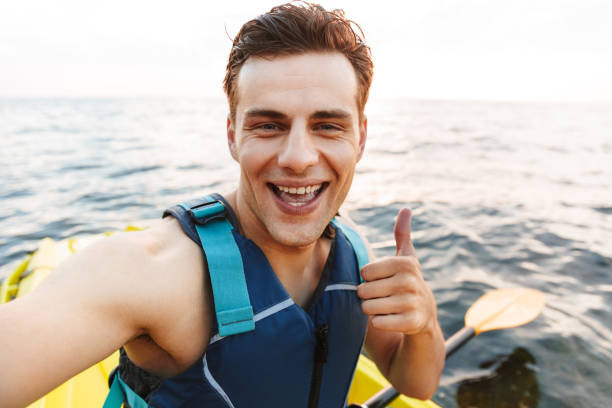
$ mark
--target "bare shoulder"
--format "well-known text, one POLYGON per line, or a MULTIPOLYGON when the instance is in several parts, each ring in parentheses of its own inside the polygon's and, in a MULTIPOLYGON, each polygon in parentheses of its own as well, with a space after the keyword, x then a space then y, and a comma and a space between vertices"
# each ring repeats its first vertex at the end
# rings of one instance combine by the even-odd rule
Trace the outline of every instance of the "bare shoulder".
POLYGON ((109 237, 98 241, 81 250, 62 263, 43 283, 39 289, 43 292, 59 292, 70 298, 79 298, 83 305, 101 301, 100 309, 113 312, 119 320, 135 327, 133 335, 138 335, 152 324, 151 317, 161 312, 160 302, 171 303, 181 297, 190 286, 194 279, 202 281, 203 270, 202 255, 197 246, 182 233, 176 221, 169 219, 157 223, 144 231, 116 233, 109 237), (151 302, 157 298, 159 302, 151 302))
POLYGON ((63 293, 76 304, 86 304, 96 308, 97 315, 106 316, 118 327, 124 327, 123 335, 114 337, 124 339, 118 346, 123 345, 143 336, 149 336, 155 345, 162 349, 174 360, 192 359, 202 348, 199 341, 197 346, 184 344, 182 334, 197 329, 207 341, 210 310, 209 292, 201 249, 184 234, 174 218, 169 217, 155 223, 145 230, 116 233, 85 248, 59 267, 46 284, 55 286, 54 290, 63 293))
POLYGON ((101 290, 112 292, 105 296, 106 301, 112 303, 106 306, 121 321, 129 324, 131 336, 123 343, 132 361, 144 368, 162 375, 173 375, 185 369, 201 356, 210 337, 212 309, 209 285, 201 248, 184 234, 178 222, 171 216, 153 223, 146 230, 116 233, 81 254, 87 256, 87 264, 95 265, 93 275, 100 274, 106 277, 101 290))
POLYGON ((203 273, 202 253, 200 248, 183 233, 178 223, 174 218, 169 217, 142 231, 118 233, 113 235, 98 251, 101 256, 105 254, 112 254, 113 258, 111 263, 115 265, 119 274, 116 278, 128 284, 136 285, 130 289, 145 296, 158 296, 162 297, 175 295, 177 290, 181 292, 185 289, 183 285, 195 278, 201 277, 203 273))
POLYGON ((143 283, 136 303, 148 305, 138 309, 139 319, 146 328, 146 336, 135 338, 126 345, 126 349, 131 359, 139 366, 162 375, 173 375, 187 368, 202 355, 210 338, 213 315, 210 285, 201 247, 185 235, 177 221, 173 217, 168 217, 161 222, 140 234, 136 239, 137 251, 146 254, 146 268, 139 271, 135 281, 143 283))
POLYGON ((116 261, 121 264, 121 274, 118 278, 142 306, 142 323, 155 330, 166 316, 174 321, 179 312, 183 314, 194 308, 193 301, 202 301, 201 296, 207 293, 207 282, 202 249, 184 234, 178 222, 173 217, 168 217, 148 229, 141 231, 118 234, 114 242, 108 242, 115 253, 122 253, 116 261))
POLYGON ((162 364, 152 367, 169 374, 179 372, 198 358, 207 343, 210 329, 210 309, 201 252, 197 246, 183 235, 175 221, 166 220, 145 231, 117 234, 99 241, 81 250, 62 263, 33 291, 0 307, 0 335, 0 366, 8 369, 0 371, 0 406, 24 406, 72 376, 106 357, 123 345, 143 336, 149 336, 162 364), (31 381, 32 372, 36 373, 36 381, 31 381))

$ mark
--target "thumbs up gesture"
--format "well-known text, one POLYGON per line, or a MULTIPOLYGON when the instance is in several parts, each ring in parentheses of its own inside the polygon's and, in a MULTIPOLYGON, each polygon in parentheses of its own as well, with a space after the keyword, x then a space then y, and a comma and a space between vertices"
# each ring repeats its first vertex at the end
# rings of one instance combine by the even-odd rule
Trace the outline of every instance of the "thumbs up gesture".
POLYGON ((362 306, 363 312, 371 317, 371 324, 374 328, 388 331, 401 332, 409 335, 418 333, 436 322, 436 307, 433 294, 423 279, 420 265, 415 252, 411 237, 411 211, 407 207, 399 211, 394 230, 396 245, 396 256, 379 259, 365 266, 361 272, 365 282, 358 286, 358 296, 363 299, 362 306))

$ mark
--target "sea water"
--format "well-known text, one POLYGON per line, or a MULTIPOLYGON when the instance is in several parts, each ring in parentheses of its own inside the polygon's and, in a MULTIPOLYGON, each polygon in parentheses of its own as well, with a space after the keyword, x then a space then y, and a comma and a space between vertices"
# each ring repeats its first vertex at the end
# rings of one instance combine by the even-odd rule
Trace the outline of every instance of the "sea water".
MULTIPOLYGON (((546 293, 547 307, 539 318, 524 327, 483 334, 469 342, 447 362, 439 388, 433 399, 446 407, 612 407, 612 183, 612 104, 445 102, 390 99, 371 101, 368 106, 368 140, 346 206, 380 256, 394 255, 393 227, 396 214, 404 205, 413 209, 413 238, 425 278, 435 293, 440 323, 447 337, 462 327, 465 311, 482 294, 495 288, 532 287, 546 293)), ((229 156, 225 134, 226 107, 223 100, 185 99, 43 99, 35 100, 0 100, 0 266, 13 263, 35 248, 43 237, 57 239, 119 228, 136 220, 159 217, 165 208, 187 198, 211 192, 227 192, 236 187, 239 169, 229 156)))

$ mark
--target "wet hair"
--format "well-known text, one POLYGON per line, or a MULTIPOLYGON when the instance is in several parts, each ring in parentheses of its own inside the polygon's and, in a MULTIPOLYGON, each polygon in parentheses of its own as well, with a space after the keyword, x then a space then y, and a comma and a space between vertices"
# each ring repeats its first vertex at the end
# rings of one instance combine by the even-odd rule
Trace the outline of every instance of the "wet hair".
POLYGON ((244 24, 234 39, 227 66, 223 86, 229 102, 231 119, 235 119, 237 100, 237 82, 239 73, 243 65, 250 56, 267 57, 282 55, 295 55, 311 52, 340 52, 349 60, 355 72, 358 86, 357 105, 361 115, 367 101, 373 73, 373 64, 370 48, 366 45, 363 33, 356 23, 346 18, 343 10, 325 10, 321 5, 304 2, 297 2, 280 5, 244 24))

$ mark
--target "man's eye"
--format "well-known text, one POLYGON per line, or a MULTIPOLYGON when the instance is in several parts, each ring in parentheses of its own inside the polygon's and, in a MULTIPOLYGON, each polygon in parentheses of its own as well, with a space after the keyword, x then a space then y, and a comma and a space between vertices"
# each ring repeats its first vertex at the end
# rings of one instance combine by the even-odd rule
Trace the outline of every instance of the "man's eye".
POLYGON ((320 124, 316 126, 316 129, 324 131, 340 131, 341 129, 341 128, 335 125, 331 124, 320 124))
POLYGON ((263 130, 270 131, 278 130, 279 129, 277 125, 272 123, 267 123, 260 125, 260 127, 259 128, 263 130))

